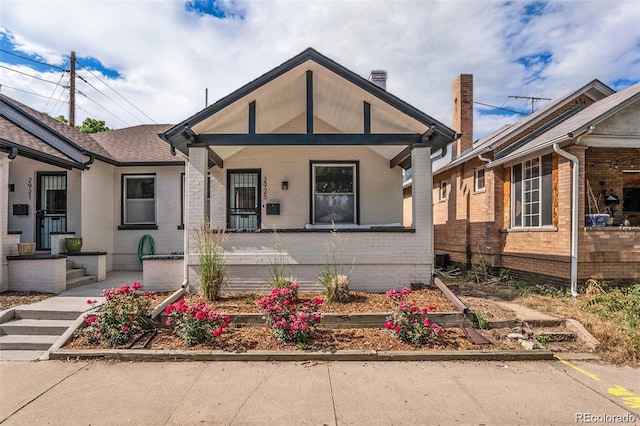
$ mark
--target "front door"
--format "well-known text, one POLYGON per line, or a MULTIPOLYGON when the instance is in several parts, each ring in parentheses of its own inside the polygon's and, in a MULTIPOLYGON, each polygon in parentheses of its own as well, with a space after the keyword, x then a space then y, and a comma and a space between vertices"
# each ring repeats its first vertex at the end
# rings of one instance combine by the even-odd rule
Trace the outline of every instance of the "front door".
POLYGON ((228 228, 242 230, 256 230, 260 228, 260 214, 261 210, 260 189, 260 170, 228 170, 228 209, 227 216, 228 228))
POLYGON ((67 232, 67 177, 66 172, 37 172, 36 211, 36 245, 37 249, 42 250, 50 249, 50 234, 56 232, 67 232))

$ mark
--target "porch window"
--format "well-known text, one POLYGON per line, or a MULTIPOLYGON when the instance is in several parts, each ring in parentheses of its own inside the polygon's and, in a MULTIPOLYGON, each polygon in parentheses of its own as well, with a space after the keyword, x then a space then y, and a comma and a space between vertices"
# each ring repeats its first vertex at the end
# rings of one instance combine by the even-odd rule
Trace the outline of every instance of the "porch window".
POLYGON ((539 227, 552 225, 552 156, 550 154, 545 156, 532 159, 513 166, 512 171, 512 222, 514 227, 539 227))
POLYGON ((477 192, 481 192, 485 191, 485 169, 483 168, 479 168, 474 170, 474 191, 477 192))
POLYGON ((123 175, 123 224, 128 225, 148 225, 156 223, 156 175, 123 175))
POLYGON ((351 162, 321 163, 311 162, 312 183, 312 224, 358 224, 358 219, 358 193, 358 162, 351 162))

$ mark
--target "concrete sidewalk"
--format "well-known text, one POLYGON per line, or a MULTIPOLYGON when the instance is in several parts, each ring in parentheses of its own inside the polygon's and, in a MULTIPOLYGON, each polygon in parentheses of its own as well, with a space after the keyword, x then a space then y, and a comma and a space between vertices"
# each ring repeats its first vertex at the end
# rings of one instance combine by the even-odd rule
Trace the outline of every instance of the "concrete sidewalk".
MULTIPOLYGON (((635 416, 636 425, 640 420, 640 413, 582 383, 563 371, 559 361, 531 362, 399 362, 395 363, 351 362, 264 363, 242 362, 140 363, 68 362, 49 361, 37 363, 0 363, 0 421, 7 425, 63 424, 68 425, 117 425, 210 424, 239 425, 306 424, 339 425, 414 425, 485 424, 489 425, 538 424, 576 424, 576 415, 583 413, 613 416, 635 416)), ((621 385, 638 394, 639 370, 628 369, 616 381, 624 379, 621 385)), ((606 377, 606 367, 601 366, 600 377, 606 377)))

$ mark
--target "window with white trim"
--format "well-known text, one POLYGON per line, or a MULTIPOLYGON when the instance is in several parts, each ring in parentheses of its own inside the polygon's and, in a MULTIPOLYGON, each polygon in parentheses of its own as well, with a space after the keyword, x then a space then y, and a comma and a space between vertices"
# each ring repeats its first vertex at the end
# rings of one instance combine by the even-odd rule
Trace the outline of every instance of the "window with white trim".
POLYGON ((485 191, 485 169, 483 168, 479 168, 474 170, 474 191, 477 192, 481 192, 485 191))
POLYGON ((540 227, 553 225, 552 218, 552 154, 531 159, 512 167, 512 223, 514 227, 540 227))
POLYGON ((125 225, 145 225, 156 224, 156 175, 123 175, 122 191, 123 197, 123 212, 122 223, 125 225))
POLYGON ((445 181, 440 181, 439 186, 439 201, 446 201, 447 199, 447 182, 445 181))
POLYGON ((357 192, 358 166, 357 162, 349 163, 311 163, 312 171, 312 224, 357 224, 357 192))

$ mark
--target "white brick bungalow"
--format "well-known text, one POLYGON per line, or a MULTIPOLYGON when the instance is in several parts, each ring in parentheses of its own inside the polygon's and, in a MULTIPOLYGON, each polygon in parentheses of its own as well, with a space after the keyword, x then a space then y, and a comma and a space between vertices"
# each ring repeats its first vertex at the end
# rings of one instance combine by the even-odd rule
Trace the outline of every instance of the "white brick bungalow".
MULTIPOLYGON (((154 239, 156 252, 164 254, 183 249, 182 218, 180 204, 184 161, 171 155, 167 146, 156 134, 171 127, 167 125, 147 125, 112 131, 97 135, 88 135, 1 94, 0 97, 0 220, 2 272, 0 276, 0 289, 56 291, 65 290, 65 262, 55 258, 60 242, 67 236, 83 237, 82 255, 100 252, 98 280, 111 270, 142 270, 138 258, 138 245, 141 237, 147 233, 154 239), (16 256, 18 242, 35 242, 39 259, 8 260, 7 256, 16 256)), ((84 257, 77 262, 92 269, 90 257, 84 257)))
POLYGON ((458 136, 453 130, 394 96, 381 87, 359 76, 312 49, 307 50, 159 135, 189 163, 186 169, 185 277, 193 287, 198 285, 198 254, 194 231, 208 215, 213 225, 226 228, 229 235, 224 251, 233 279, 244 282, 263 283, 268 280, 270 264, 276 257, 288 264, 289 271, 301 282, 314 282, 324 260, 326 243, 332 238, 331 228, 335 228, 344 245, 343 263, 353 264, 352 289, 381 291, 431 279, 433 259, 431 152, 444 146, 458 136), (403 204, 402 169, 413 168, 413 215, 411 227, 403 227, 403 204), (207 175, 211 186, 207 192, 207 175))

